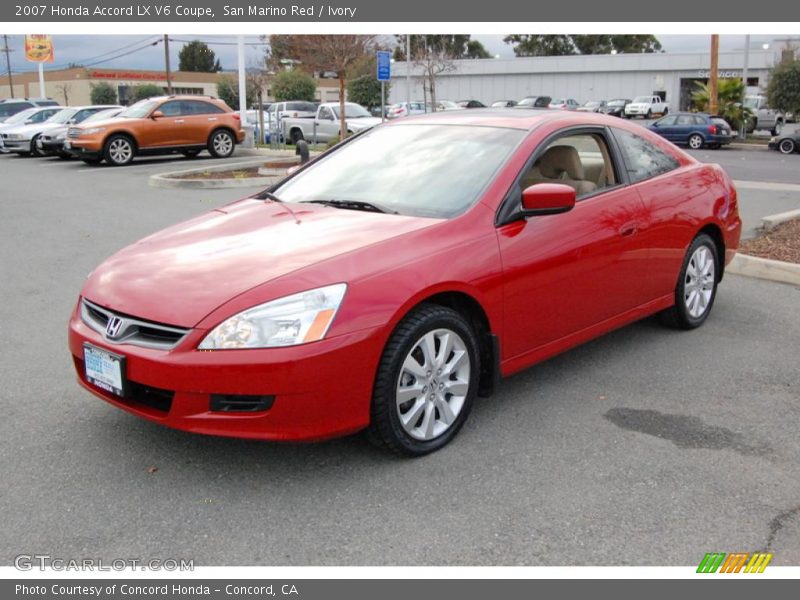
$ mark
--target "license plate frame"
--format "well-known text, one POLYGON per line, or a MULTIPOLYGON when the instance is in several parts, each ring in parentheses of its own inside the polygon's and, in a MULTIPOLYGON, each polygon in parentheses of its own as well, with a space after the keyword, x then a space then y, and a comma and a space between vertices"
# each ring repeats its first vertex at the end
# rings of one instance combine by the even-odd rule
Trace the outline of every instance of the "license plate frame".
POLYGON ((125 397, 127 393, 126 366, 126 357, 85 342, 83 346, 84 360, 84 375, 88 383, 100 389, 119 397, 125 397))

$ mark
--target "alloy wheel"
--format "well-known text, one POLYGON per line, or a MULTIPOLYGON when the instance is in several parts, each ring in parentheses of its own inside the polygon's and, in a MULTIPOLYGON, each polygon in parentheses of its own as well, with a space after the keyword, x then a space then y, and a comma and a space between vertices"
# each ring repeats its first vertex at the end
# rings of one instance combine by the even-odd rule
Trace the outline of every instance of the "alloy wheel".
POLYGON ((124 138, 116 138, 109 143, 108 153, 112 161, 117 164, 125 164, 131 160, 133 153, 133 148, 130 142, 124 138))
POLYGON ((794 152, 795 148, 795 143, 789 139, 785 139, 780 142, 779 147, 780 152, 784 154, 790 154, 794 152))
POLYGON ((698 149, 702 147, 703 143, 703 138, 699 135, 695 134, 688 138, 688 143, 691 149, 698 149))
POLYGON ((228 156, 232 151, 233 147, 233 143, 230 135, 224 132, 219 132, 214 137, 212 143, 215 153, 220 156, 228 156))
POLYGON ((715 277, 715 261, 708 247, 701 245, 693 253, 687 266, 684 283, 684 303, 689 314, 692 318, 696 319, 702 316, 708 308, 714 291, 715 277))
POLYGON ((465 403, 470 385, 471 366, 466 344, 457 333, 449 329, 436 329, 425 334, 413 345, 402 365, 396 388, 396 405, 400 423, 408 435, 417 440, 430 441, 444 434, 456 421, 465 403))

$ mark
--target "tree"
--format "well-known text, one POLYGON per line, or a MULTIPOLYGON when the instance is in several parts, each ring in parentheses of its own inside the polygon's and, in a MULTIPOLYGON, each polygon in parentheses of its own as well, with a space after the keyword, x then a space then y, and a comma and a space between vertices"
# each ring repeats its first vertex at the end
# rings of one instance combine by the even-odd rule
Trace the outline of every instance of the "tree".
POLYGON ((117 104, 117 93, 113 86, 107 82, 91 83, 90 86, 90 99, 92 104, 96 105, 117 104))
MULTIPOLYGON (((381 82, 377 80, 375 74, 370 75, 363 75, 349 81, 348 86, 348 100, 362 105, 369 109, 382 106, 381 87, 381 82)), ((390 82, 386 82, 386 96, 389 97, 390 82)))
POLYGON ((162 96, 165 92, 163 87, 153 84, 143 84, 133 87, 131 94, 132 101, 135 102, 155 96, 162 96))
POLYGON ((452 47, 445 44, 435 44, 431 46, 418 47, 415 51, 412 45, 412 63, 414 67, 421 68, 423 75, 423 89, 427 88, 430 93, 430 100, 433 112, 436 111, 436 78, 443 73, 455 71, 456 69, 452 52, 452 47))
MULTIPOLYGON (((222 74, 218 76, 217 85, 217 96, 235 110, 239 110, 239 92, 238 77, 228 74, 222 74)), ((258 96, 258 85, 253 78, 247 77, 245 81, 246 83, 246 97, 253 100, 258 96)))
POLYGON ((315 101, 316 83, 313 77, 298 69, 290 69, 279 73, 273 78, 271 83, 272 95, 276 101, 300 100, 315 101))
POLYGON ((71 87, 70 83, 61 83, 56 86, 56 89, 63 95, 64 99, 64 105, 69 107, 69 95, 71 91, 71 87))
MULTIPOLYGON (((452 60, 473 58, 482 59, 492 57, 480 41, 471 39, 471 35, 459 34, 448 34, 432 35, 420 34, 411 36, 411 57, 419 56, 427 47, 438 53, 448 54, 452 60)), ((406 40, 407 35, 396 35, 396 45, 394 51, 394 58, 405 62, 406 40)))
MULTIPOLYGON (((745 88, 741 79, 736 78, 718 79, 718 115, 727 121, 737 131, 750 115, 749 109, 743 107, 741 101, 743 97, 745 88)), ((708 83, 695 82, 696 89, 692 94, 693 107, 700 111, 709 111, 710 95, 708 83)))
POLYGON ((800 60, 790 60, 779 64, 771 69, 769 81, 767 88, 767 98, 769 106, 785 113, 792 112, 797 116, 800 112, 800 60))
POLYGON ((203 41, 195 40, 184 45, 179 53, 179 70, 193 72, 218 72, 222 70, 220 63, 215 54, 203 41))
POLYGON ((512 45, 515 55, 519 57, 540 56, 558 56, 575 54, 575 48, 570 35, 545 35, 523 34, 513 34, 505 37, 503 41, 508 44, 512 45))
POLYGON ((375 48, 375 36, 349 34, 323 35, 274 35, 270 37, 271 62, 289 60, 299 62, 299 67, 309 72, 335 72, 339 82, 340 120, 340 138, 344 139, 348 133, 345 116, 345 101, 348 72, 358 61, 375 48))
POLYGON ((578 54, 609 54, 613 52, 620 53, 651 53, 661 51, 662 46, 657 38, 651 34, 631 35, 613 35, 603 34, 581 35, 540 35, 517 34, 507 36, 503 41, 514 46, 514 51, 517 56, 554 56, 578 54))

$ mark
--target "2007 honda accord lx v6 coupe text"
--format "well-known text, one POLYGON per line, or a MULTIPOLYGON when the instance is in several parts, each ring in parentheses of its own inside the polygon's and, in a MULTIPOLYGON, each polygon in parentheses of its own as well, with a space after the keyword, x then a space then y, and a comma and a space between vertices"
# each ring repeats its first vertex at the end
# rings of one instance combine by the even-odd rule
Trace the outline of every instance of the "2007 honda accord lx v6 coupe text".
POLYGON ((350 138, 265 191, 164 230, 119 251, 89 275, 69 325, 69 343, 81 385, 112 404, 152 421, 192 432, 274 440, 316 440, 366 429, 372 441, 402 454, 421 455, 441 448, 458 434, 477 396, 490 394, 499 379, 592 338, 653 313, 660 313, 667 324, 687 330, 701 325, 709 315, 723 271, 737 249, 741 229, 736 192, 729 177, 716 165, 702 164, 651 132, 614 118, 582 112, 493 110, 447 112, 399 120, 350 138))

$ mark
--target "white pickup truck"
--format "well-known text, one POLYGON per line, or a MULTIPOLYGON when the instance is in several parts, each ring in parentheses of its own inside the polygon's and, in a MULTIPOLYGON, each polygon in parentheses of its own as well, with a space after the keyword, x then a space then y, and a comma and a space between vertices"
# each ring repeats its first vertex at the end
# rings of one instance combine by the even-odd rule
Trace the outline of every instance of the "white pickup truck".
POLYGON ((632 102, 625 106, 624 111, 625 118, 632 118, 636 116, 640 116, 644 118, 650 118, 657 115, 662 116, 667 114, 669 110, 667 103, 658 96, 655 95, 651 96, 637 96, 632 102))
MULTIPOLYGON (((309 117, 283 118, 280 122, 284 138, 294 143, 302 139, 311 142, 327 142, 339 136, 340 130, 340 104, 336 102, 322 103, 318 108, 315 116, 309 117)), ((345 119, 348 133, 357 133, 381 123, 381 119, 373 117, 366 109, 355 103, 345 102, 345 119)))

